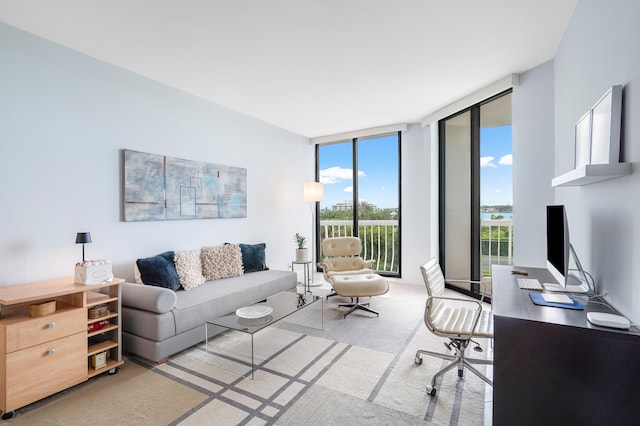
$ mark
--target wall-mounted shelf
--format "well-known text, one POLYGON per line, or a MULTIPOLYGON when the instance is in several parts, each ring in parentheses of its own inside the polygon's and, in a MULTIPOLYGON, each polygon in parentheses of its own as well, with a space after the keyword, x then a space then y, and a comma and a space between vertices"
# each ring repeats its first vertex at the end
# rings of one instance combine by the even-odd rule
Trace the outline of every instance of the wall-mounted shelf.
POLYGON ((564 174, 552 179, 552 187, 567 186, 579 186, 586 185, 631 174, 632 168, 630 163, 615 163, 611 164, 594 164, 581 166, 564 174))

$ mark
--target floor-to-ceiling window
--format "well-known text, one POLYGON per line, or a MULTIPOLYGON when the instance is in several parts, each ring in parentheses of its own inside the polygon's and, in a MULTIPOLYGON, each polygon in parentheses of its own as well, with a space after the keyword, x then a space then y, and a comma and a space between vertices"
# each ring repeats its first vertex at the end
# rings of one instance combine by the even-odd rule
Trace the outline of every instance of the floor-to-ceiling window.
POLYGON ((319 241, 327 237, 340 236, 359 236, 363 244, 362 257, 374 260, 373 268, 381 274, 396 276, 400 274, 400 132, 389 134, 348 140, 319 146, 317 158, 320 182, 324 183, 325 199, 320 203, 319 220, 319 241))
MULTIPOLYGON (((490 278, 491 264, 511 264, 513 242, 511 146, 511 91, 507 91, 440 121, 439 125, 440 143, 440 260, 446 276, 453 279, 483 281, 490 288, 490 278)), ((479 286, 459 283, 451 281, 450 285, 472 293, 479 292, 479 286)))

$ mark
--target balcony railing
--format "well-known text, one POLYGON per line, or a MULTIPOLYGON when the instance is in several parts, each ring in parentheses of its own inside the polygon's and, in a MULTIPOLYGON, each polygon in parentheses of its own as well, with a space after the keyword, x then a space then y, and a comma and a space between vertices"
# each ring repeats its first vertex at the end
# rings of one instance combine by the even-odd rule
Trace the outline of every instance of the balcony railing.
MULTIPOLYGON (((358 234, 363 242, 363 258, 374 260, 373 268, 377 271, 392 273, 399 273, 399 229, 397 220, 360 220, 358 234)), ((509 265, 513 264, 513 220, 481 220, 481 267, 483 276, 489 276, 491 272, 491 264, 509 265)), ((354 236, 352 222, 347 220, 320 220, 320 240, 329 237, 354 236)))
POLYGON ((513 265, 513 220, 508 220, 481 220, 481 268, 482 276, 491 276, 491 264, 513 265))
MULTIPOLYGON (((373 269, 380 272, 399 273, 399 229, 397 220, 359 220, 359 226, 358 233, 363 245, 363 249, 362 258, 369 260, 374 260, 373 269)), ((352 222, 348 220, 320 220, 320 240, 329 237, 354 236, 352 222)))

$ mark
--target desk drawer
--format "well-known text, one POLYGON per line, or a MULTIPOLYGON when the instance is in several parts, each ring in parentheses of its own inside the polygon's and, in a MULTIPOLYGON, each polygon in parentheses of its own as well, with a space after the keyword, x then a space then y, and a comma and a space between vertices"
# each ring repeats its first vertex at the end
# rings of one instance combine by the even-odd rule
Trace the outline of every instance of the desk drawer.
POLYGON ((86 309, 79 308, 57 312, 53 314, 42 317, 28 318, 23 321, 18 322, 6 326, 6 353, 10 353, 19 350, 74 334, 79 332, 86 331, 87 317, 86 309))
POLYGON ((79 383, 87 379, 87 346, 86 333, 77 333, 77 334, 11 353, 6 356, 6 411, 11 411, 79 383))

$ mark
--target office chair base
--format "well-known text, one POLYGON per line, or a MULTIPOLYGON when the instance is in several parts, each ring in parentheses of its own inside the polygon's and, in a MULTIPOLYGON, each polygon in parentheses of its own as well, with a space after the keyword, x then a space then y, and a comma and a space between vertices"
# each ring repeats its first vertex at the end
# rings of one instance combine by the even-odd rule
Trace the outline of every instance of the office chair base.
POLYGON ((356 310, 360 309, 370 313, 372 313, 376 315, 376 317, 379 317, 379 313, 375 311, 368 307, 370 303, 359 303, 359 299, 360 298, 356 297, 355 303, 348 303, 340 304, 337 306, 342 307, 347 307, 351 308, 346 312, 344 313, 343 318, 344 318, 356 310))
MULTIPOLYGON (((465 367, 489 385, 493 386, 493 382, 475 368, 472 364, 489 365, 493 364, 492 360, 468 358, 464 354, 468 341, 463 341, 451 339, 451 345, 456 347, 454 355, 422 350, 417 350, 414 361, 416 365, 421 365, 423 362, 421 355, 428 355, 451 361, 451 362, 439 371, 434 374, 430 385, 426 387, 427 392, 432 396, 436 395, 436 379, 454 367, 458 367, 458 377, 463 378, 465 367)), ((444 344, 448 347, 451 346, 444 344)))

